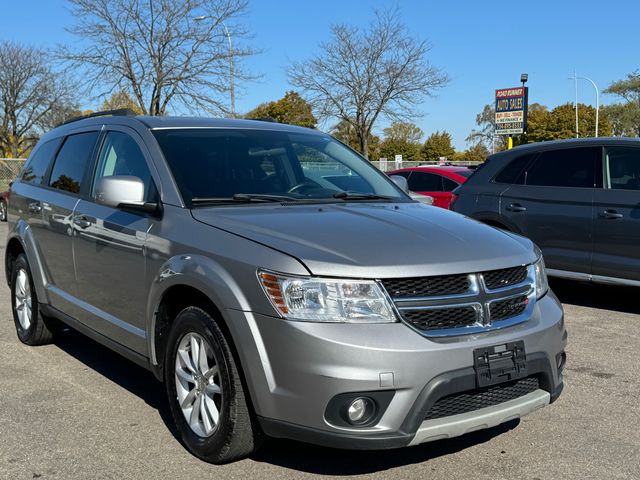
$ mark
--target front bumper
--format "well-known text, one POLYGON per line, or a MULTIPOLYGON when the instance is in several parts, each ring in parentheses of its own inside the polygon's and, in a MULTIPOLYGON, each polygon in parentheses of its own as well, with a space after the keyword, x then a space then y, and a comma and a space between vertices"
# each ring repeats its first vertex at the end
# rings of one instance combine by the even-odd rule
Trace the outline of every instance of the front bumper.
POLYGON ((356 449, 378 449, 395 448, 458 435, 499 424, 525 415, 555 400, 562 390, 562 377, 557 368, 557 356, 564 351, 566 340, 562 309, 554 294, 550 293, 535 304, 531 320, 512 327, 480 334, 436 339, 425 338, 401 323, 379 325, 329 324, 291 322, 277 318, 243 312, 234 312, 248 321, 252 342, 238 348, 256 412, 266 434, 276 437, 290 438, 333 447, 356 449), (479 410, 425 421, 425 414, 437 399, 456 393, 476 389, 476 375, 473 366, 473 350, 523 339, 527 356, 527 375, 535 375, 539 381, 539 389, 525 396, 479 410), (367 392, 393 391, 393 397, 376 424, 359 427, 338 424, 327 419, 327 406, 334 396, 351 392, 367 392))

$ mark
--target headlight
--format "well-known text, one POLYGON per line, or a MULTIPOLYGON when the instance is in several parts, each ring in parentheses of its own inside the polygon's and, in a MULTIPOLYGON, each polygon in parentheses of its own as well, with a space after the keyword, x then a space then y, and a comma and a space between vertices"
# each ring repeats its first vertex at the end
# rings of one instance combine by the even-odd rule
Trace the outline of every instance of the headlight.
POLYGON ((389 301, 379 285, 375 281, 357 280, 325 279, 321 278, 290 276, 263 271, 259 271, 258 276, 265 292, 278 312, 284 317, 291 320, 319 322, 365 323, 381 323, 398 322, 389 301))
POLYGON ((541 255, 538 260, 534 263, 534 267, 536 282, 536 298, 539 299, 544 296, 547 292, 549 288, 545 265, 544 261, 541 255))

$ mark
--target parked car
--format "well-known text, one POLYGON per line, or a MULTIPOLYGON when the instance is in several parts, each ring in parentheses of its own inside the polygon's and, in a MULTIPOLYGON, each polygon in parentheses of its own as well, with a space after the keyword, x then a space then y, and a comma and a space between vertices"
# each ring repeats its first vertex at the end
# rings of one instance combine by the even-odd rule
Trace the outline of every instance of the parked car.
POLYGON ((10 195, 10 191, 7 191, 0 193, 0 221, 5 222, 7 221, 7 207, 10 195))
POLYGON ((454 210, 494 226, 530 237, 542 249, 550 274, 560 277, 606 283, 640 285, 640 147, 638 139, 609 138, 564 140, 526 145, 491 156, 484 166, 456 191, 454 210))
POLYGON ((227 462, 249 454, 259 445, 263 434, 349 449, 387 449, 452 437, 521 417, 554 401, 562 391, 566 336, 561 305, 548 288, 542 256, 530 240, 483 225, 451 212, 421 205, 363 158, 322 132, 298 127, 256 121, 114 116, 79 119, 54 129, 41 138, 12 189, 5 263, 18 339, 29 346, 50 342, 63 322, 148 369, 163 382, 176 430, 187 449, 209 462, 227 462))
POLYGON ((468 167, 462 166, 423 166, 408 168, 387 172, 388 175, 400 175, 407 178, 409 190, 418 194, 431 196, 433 199, 433 205, 444 208, 448 208, 452 197, 452 191, 466 181, 472 174, 474 170, 468 167))

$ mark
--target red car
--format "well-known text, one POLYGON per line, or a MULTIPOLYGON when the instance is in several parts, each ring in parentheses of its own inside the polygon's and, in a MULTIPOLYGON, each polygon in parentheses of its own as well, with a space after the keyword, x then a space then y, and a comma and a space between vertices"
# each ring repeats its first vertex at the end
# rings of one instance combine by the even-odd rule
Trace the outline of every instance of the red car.
POLYGON ((448 209, 452 198, 452 191, 466 180, 475 171, 471 168, 462 166, 427 166, 423 167, 415 167, 386 172, 387 175, 400 175, 407 178, 409 190, 416 193, 433 197, 434 201, 432 205, 448 209))

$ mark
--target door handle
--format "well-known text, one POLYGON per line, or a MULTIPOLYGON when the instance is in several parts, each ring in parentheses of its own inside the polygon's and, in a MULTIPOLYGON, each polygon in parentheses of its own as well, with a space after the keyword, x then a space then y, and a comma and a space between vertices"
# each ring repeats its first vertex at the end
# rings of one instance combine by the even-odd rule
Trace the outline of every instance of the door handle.
POLYGON ((42 210, 42 206, 40 202, 33 202, 28 204, 28 211, 31 213, 40 213, 42 210))
POLYGON ((74 217, 73 221, 74 225, 78 226, 80 228, 84 229, 88 228, 92 224, 90 220, 86 217, 84 216, 77 216, 79 217, 74 217))
POLYGON ((516 212, 524 212, 526 211, 526 207, 524 207, 521 205, 517 203, 511 203, 505 208, 509 211, 516 212))
POLYGON ((619 213, 615 210, 606 210, 604 211, 599 213, 599 218, 606 219, 613 219, 611 220, 619 219, 623 218, 623 215, 619 213))

